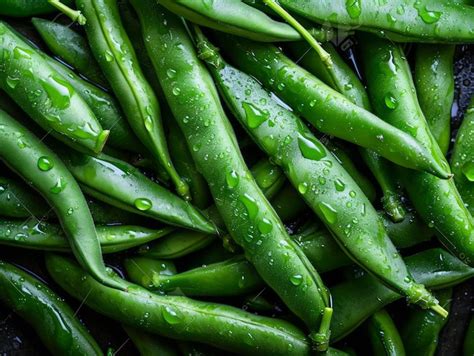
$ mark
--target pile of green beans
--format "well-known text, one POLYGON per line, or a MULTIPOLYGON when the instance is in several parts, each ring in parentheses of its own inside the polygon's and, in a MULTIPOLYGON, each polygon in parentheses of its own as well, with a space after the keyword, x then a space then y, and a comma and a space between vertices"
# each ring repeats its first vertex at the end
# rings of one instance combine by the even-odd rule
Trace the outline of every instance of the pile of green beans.
MULTIPOLYGON (((450 121, 460 84, 455 62, 474 41, 474 3, 468 0, 394 1, 364 0, 0 0, 0 246, 0 305, 26 321, 52 355, 229 355, 432 355, 439 351, 451 310, 456 310, 456 286, 474 278, 474 93, 459 128, 450 121), (95 316, 100 324, 91 328, 95 316)), ((451 346, 469 356, 474 352, 472 319, 460 344, 451 346)))

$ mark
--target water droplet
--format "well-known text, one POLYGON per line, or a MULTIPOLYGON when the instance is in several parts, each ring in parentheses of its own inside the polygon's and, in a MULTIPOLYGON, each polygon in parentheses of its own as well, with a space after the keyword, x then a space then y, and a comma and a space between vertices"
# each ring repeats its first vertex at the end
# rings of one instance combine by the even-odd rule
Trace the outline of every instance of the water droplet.
POLYGON ((6 79, 6 83, 11 89, 15 89, 19 83, 20 81, 20 77, 16 77, 9 75, 6 79))
POLYGON ((337 213, 335 209, 330 205, 327 203, 322 202, 318 204, 319 207, 325 220, 330 224, 334 224, 337 220, 337 213))
POLYGON ((168 324, 174 325, 180 323, 182 318, 180 312, 167 306, 162 309, 162 313, 163 317, 168 324))
POLYGON ((335 187, 336 190, 340 192, 344 190, 345 189, 345 185, 340 179, 336 179, 334 183, 335 187))
POLYGON ((417 9, 418 13, 418 14, 421 18, 426 24, 433 24, 437 22, 440 18, 442 13, 437 11, 431 11, 427 9, 426 5, 422 5, 420 2, 416 2, 418 3, 415 3, 415 8, 417 9))
POLYGON ((258 127, 269 118, 269 113, 262 110, 251 104, 244 102, 243 101, 242 106, 245 112, 247 123, 251 129, 254 129, 258 127))
POLYGON ((242 201, 246 208, 250 218, 253 219, 257 216, 258 212, 258 206, 254 198, 253 198, 249 195, 246 193, 240 197, 241 202, 242 201))
POLYGON ((47 171, 51 170, 54 166, 54 162, 48 157, 47 156, 43 156, 39 158, 37 164, 38 168, 42 171, 47 171))
POLYGON ((231 189, 235 188, 238 185, 239 181, 239 176, 237 172, 233 170, 226 174, 226 180, 227 186, 231 189))
POLYGON ((168 77, 169 78, 171 79, 175 77, 176 75, 176 70, 175 70, 171 68, 169 68, 166 72, 166 73, 168 77))
POLYGON ((386 107, 392 110, 396 109, 398 105, 398 100, 390 93, 388 93, 385 97, 384 99, 386 107))
POLYGON ((354 19, 356 19, 360 17, 361 13, 361 0, 346 0, 346 10, 351 18, 354 19))
POLYGON ((74 90, 70 84, 62 78, 58 76, 54 75, 48 78, 47 80, 43 80, 41 83, 51 101, 52 106, 60 110, 65 109, 70 106, 70 99, 74 92, 74 90))
POLYGON ((109 50, 106 50, 105 53, 105 59, 107 62, 111 62, 114 61, 114 57, 113 53, 109 50))
POLYGON ((308 188, 308 184, 305 182, 298 184, 298 189, 299 193, 304 195, 307 192, 308 188))
POLYGON ((181 92, 180 88, 178 87, 174 87, 172 90, 173 95, 178 96, 181 92))
POLYGON ((145 117, 144 124, 147 131, 152 131, 154 126, 153 120, 152 116, 149 116, 149 115, 145 117))
POLYGON ((462 167, 462 172, 467 179, 471 182, 474 182, 474 162, 466 162, 462 167))
POLYGON ((323 145, 314 139, 315 140, 311 140, 301 136, 298 136, 298 143, 300 151, 305 158, 318 161, 326 156, 326 152, 323 145))
POLYGON ((151 209, 153 205, 151 201, 149 199, 145 198, 139 198, 134 201, 134 203, 135 207, 139 210, 142 211, 146 211, 151 209))
POLYGON ((293 285, 298 286, 303 282, 303 276, 301 274, 297 274, 290 277, 290 281, 293 285))
POLYGON ((66 188, 67 184, 67 183, 62 176, 57 180, 56 184, 49 190, 54 194, 58 194, 64 190, 66 188))
POLYGON ((268 219, 264 218, 258 223, 258 228, 261 233, 264 234, 270 233, 272 231, 273 227, 272 223, 268 219))

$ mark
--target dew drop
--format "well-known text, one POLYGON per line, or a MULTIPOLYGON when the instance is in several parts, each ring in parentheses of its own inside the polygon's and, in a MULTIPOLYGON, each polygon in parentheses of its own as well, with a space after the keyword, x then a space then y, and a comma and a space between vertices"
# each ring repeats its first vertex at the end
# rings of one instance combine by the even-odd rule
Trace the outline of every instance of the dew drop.
POLYGON ((168 324, 173 325, 180 323, 182 318, 178 311, 167 306, 168 307, 166 307, 162 309, 162 313, 163 317, 168 324))
POLYGON ((54 194, 58 194, 64 190, 66 188, 67 184, 67 183, 62 176, 57 180, 56 184, 49 190, 54 194))
POLYGON ((49 157, 45 156, 43 156, 39 158, 37 164, 38 168, 42 171, 47 171, 51 170, 54 166, 54 164, 49 157))
POLYGON ((247 123, 251 129, 254 129, 258 127, 269 118, 269 113, 262 110, 251 104, 244 102, 243 101, 242 106, 245 112, 247 123))
POLYGON ((273 228, 273 226, 270 220, 264 218, 258 223, 258 227, 259 231, 263 234, 266 234, 271 232, 273 228))
POLYGON ((330 205, 327 203, 321 202, 323 203, 319 203, 318 205, 322 213, 325 220, 330 224, 334 224, 337 220, 337 213, 335 209, 330 205))
POLYGON ((237 172, 233 170, 226 174, 226 180, 227 186, 231 189, 235 188, 238 185, 239 181, 239 176, 237 172))
POLYGON ((385 96, 384 100, 386 107, 392 110, 396 109, 398 105, 398 100, 390 93, 385 96))
POLYGON ((305 158, 318 161, 326 156, 326 152, 322 144, 314 140, 310 140, 304 137, 300 136, 298 138, 298 145, 301 153, 305 158))
POLYGON ((135 207, 139 210, 142 211, 146 211, 151 209, 153 205, 151 201, 149 199, 145 198, 137 198, 134 202, 135 207))
POLYGON ((466 162, 462 167, 462 172, 467 179, 471 182, 474 182, 474 162, 466 162))
POLYGON ((293 285, 298 286, 303 282, 303 276, 301 274, 297 274, 290 277, 290 281, 293 285))
POLYGON ((250 218, 253 219, 257 216, 258 212, 258 206, 254 198, 249 195, 246 193, 240 197, 241 202, 242 201, 246 208, 250 218))

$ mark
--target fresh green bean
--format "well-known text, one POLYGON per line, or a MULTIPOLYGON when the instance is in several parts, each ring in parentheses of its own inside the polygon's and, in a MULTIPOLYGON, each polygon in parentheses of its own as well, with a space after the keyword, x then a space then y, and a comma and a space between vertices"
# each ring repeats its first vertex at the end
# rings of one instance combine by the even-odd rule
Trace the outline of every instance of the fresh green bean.
POLYGON ((451 136, 450 128, 451 120, 451 110, 454 98, 454 58, 455 46, 451 45, 424 45, 420 44, 416 46, 415 58, 414 75, 417 94, 420 105, 427 121, 428 125, 442 152, 446 155, 449 147, 451 136))
POLYGON ((253 42, 241 38, 225 35, 221 35, 216 38, 221 48, 237 67, 260 80, 268 89, 272 90, 320 131, 373 150, 382 156, 404 167, 426 171, 442 178, 449 178, 447 167, 441 166, 438 161, 434 159, 429 151, 409 135, 390 125, 364 109, 356 105, 287 58, 278 48, 269 44, 253 42))
MULTIPOLYGON (((323 44, 323 48, 330 54, 333 65, 332 70, 328 71, 321 59, 314 51, 310 50, 306 44, 295 42, 289 45, 290 50, 294 55, 300 65, 328 85, 338 91, 355 104, 369 111, 372 110, 368 95, 365 88, 357 76, 341 57, 337 51, 331 43, 327 43, 323 44)), ((359 151, 362 157, 379 184, 383 194, 382 201, 383 206, 388 215, 396 222, 402 221, 405 217, 405 213, 399 192, 398 184, 393 174, 393 167, 390 163, 373 151, 361 148, 359 151)), ((360 187, 364 187, 357 179, 356 181, 360 187)), ((367 194, 366 190, 362 189, 367 194)))
POLYGON ((46 260, 48 271, 56 282, 66 291, 92 309, 113 319, 142 330, 175 339, 187 341, 203 342, 228 351, 246 354, 251 353, 257 355, 310 355, 310 345, 302 332, 291 324, 277 319, 258 316, 229 306, 195 301, 186 297, 172 296, 159 296, 131 283, 127 283, 127 291, 119 291, 99 284, 70 260, 58 255, 48 255, 46 260))
POLYGON ((283 225, 252 177, 243 159, 234 133, 219 101, 218 94, 210 75, 198 58, 192 42, 181 20, 155 3, 144 0, 133 0, 132 4, 138 13, 144 34, 144 38, 150 38, 146 45, 167 100, 190 148, 197 167, 208 183, 218 210, 232 238, 244 249, 246 256, 255 267, 262 278, 282 299, 289 308, 308 325, 316 348, 324 350, 327 346, 327 318, 331 312, 329 308, 330 301, 320 277, 296 245, 289 237, 283 225))
MULTIPOLYGON (((428 310, 418 310, 410 310, 400 329, 400 333, 404 344, 407 355, 418 356, 434 356, 439 342, 439 335, 447 320, 428 310)), ((435 294, 438 298, 445 309, 449 311, 452 294, 452 289, 448 288, 436 292, 435 294)))
POLYGON ((127 211, 153 218, 171 225, 184 227, 210 234, 216 234, 215 227, 195 208, 190 204, 154 182, 141 173, 138 169, 119 159, 103 154, 95 157, 68 150, 64 150, 61 155, 68 168, 81 185, 82 189, 88 194, 99 200, 127 211))
POLYGON ((178 193, 184 197, 188 197, 188 186, 179 176, 171 162, 161 121, 159 103, 152 89, 144 77, 131 43, 122 25, 116 1, 110 0, 76 0, 77 5, 87 18, 87 23, 85 27, 89 43, 96 59, 117 97, 119 97, 122 108, 134 132, 155 158, 167 172, 175 185, 178 193))
POLYGON ((275 197, 271 201, 272 205, 275 210, 277 214, 283 222, 290 222, 303 215, 305 211, 309 208, 301 197, 299 193, 291 184, 287 183, 275 197))
POLYGON ((289 10, 318 23, 348 29, 373 32, 394 41, 413 42, 442 42, 455 43, 460 42, 467 43, 474 42, 474 25, 472 21, 474 14, 474 8, 455 1, 435 0, 419 1, 394 0, 381 3, 377 0, 354 1, 334 0, 328 3, 316 0, 301 1, 297 0, 280 0, 281 5, 289 10))
POLYGON ((72 249, 74 254, 84 268, 100 281, 116 288, 122 288, 123 286, 110 278, 104 265, 94 223, 85 199, 77 183, 59 158, 42 142, 7 114, 0 110, 0 138, 1 146, 0 157, 11 169, 17 173, 43 196, 54 209, 72 249))
POLYGON ((403 343, 399 333, 391 317, 384 308, 374 313, 368 320, 368 332, 372 348, 374 355, 399 356, 405 356, 405 351, 403 343))
POLYGON ((451 163, 457 188, 458 188, 464 203, 471 214, 474 214, 474 156, 473 152, 474 148, 474 95, 466 112, 461 126, 458 132, 451 159, 451 163))
POLYGON ((101 151, 110 132, 103 129, 89 106, 67 81, 48 64, 45 59, 19 36, 4 22, 0 21, 0 32, 2 39, 0 46, 0 86, 29 116, 45 130, 49 132, 59 139, 76 149, 81 149, 88 152, 97 153, 101 151), (77 115, 78 111, 82 115, 77 115))
MULTIPOLYGON (((37 250, 65 252, 70 252, 71 248, 68 243, 63 231, 61 227, 57 225, 43 222, 35 219, 29 219, 28 221, 8 220, 0 220, 0 245, 7 245, 15 247, 37 250)), ((168 235, 172 232, 173 228, 151 229, 138 226, 121 225, 119 226, 97 226, 97 235, 104 254, 121 252, 141 245, 168 235)))
POLYGON ((145 257, 132 257, 124 260, 124 266, 128 276, 132 283, 135 283, 149 289, 153 288, 161 275, 166 276, 171 276, 176 274, 177 272, 176 268, 173 262, 161 260, 152 259, 145 257))
MULTIPOLYGON (((360 35, 360 50, 374 110, 388 122, 410 134, 424 144, 443 165, 448 166, 443 154, 429 129, 415 94, 415 89, 408 63, 400 46, 372 35, 360 35)), ((436 228, 438 237, 448 250, 468 264, 474 264, 474 220, 466 208, 456 187, 453 180, 442 180, 425 173, 400 169, 399 174, 410 199, 417 212, 427 225, 436 228)))
POLYGON ((66 302, 44 284, 29 274, 8 263, 0 261, 0 284, 2 291, 0 295, 0 303, 11 309, 31 325, 50 352, 57 355, 104 355, 96 342, 77 318, 73 310, 68 306, 66 302))
MULTIPOLYGON (((358 272, 359 276, 330 288, 333 297, 334 307, 334 315, 331 325, 333 342, 338 341, 353 331, 359 325, 376 311, 401 298, 401 296, 386 287, 369 274, 358 272)), ((405 261, 412 275, 416 281, 434 289, 444 289, 460 283, 474 276, 474 269, 466 265, 443 249, 437 248, 424 251, 406 258, 405 261)))
MULTIPOLYGON (((45 14, 57 11, 50 3, 48 0, 2 0, 0 8, 0 15, 10 16, 15 17, 26 17, 38 15, 45 14)), ((63 4, 68 5, 72 5, 74 0, 61 0, 63 4)))
POLYGON ((98 84, 104 87, 108 86, 107 82, 101 71, 99 66, 94 58, 86 39, 68 26, 63 25, 59 23, 39 18, 33 18, 31 21, 43 40, 54 55, 59 57, 65 62, 77 70, 81 74, 93 82, 98 84))
POLYGON ((221 31, 249 38, 254 40, 267 42, 280 41, 292 41, 301 39, 299 33, 289 25, 281 22, 277 22, 263 12, 253 7, 246 4, 242 1, 224 0, 214 0, 211 7, 203 1, 185 0, 163 0, 159 2, 169 10, 197 24, 212 28, 221 31))
POLYGON ((253 139, 283 170, 290 181, 313 211, 331 232, 343 250, 356 262, 392 288, 407 296, 409 301, 419 303, 422 307, 438 309, 437 301, 423 286, 414 283, 395 247, 389 238, 377 213, 362 191, 335 158, 298 117, 278 104, 272 97, 255 79, 227 64, 218 53, 217 49, 197 30, 197 45, 200 57, 206 61, 220 91, 233 114, 253 139))

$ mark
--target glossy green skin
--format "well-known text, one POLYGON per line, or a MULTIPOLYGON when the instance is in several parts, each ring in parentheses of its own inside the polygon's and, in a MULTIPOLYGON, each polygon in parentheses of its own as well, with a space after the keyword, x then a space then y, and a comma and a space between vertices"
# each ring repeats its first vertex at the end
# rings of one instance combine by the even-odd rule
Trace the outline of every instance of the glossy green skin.
POLYGON ((107 87, 107 82, 102 73, 98 64, 95 60, 86 39, 68 26, 63 25, 59 23, 39 18, 33 18, 31 21, 45 43, 54 55, 59 57, 83 75, 92 81, 102 86, 107 87))
MULTIPOLYGON (((3 15, 15 17, 26 17, 54 12, 58 10, 49 4, 47 0, 0 0, 0 15, 3 15)), ((73 0, 61 0, 62 3, 69 6, 73 5, 73 0)))
POLYGON ((301 39, 300 34, 291 26, 283 22, 277 22, 263 12, 241 1, 227 0, 213 0, 211 7, 203 1, 187 0, 161 0, 160 4, 176 14, 185 18, 194 23, 221 31, 259 41, 269 42, 280 41, 292 41, 301 39))
MULTIPOLYGON (((408 316, 400 328, 400 332, 405 348, 407 355, 420 356, 434 356, 438 345, 439 334, 448 320, 429 310, 411 309, 408 312, 408 316)), ((449 311, 452 295, 452 291, 450 288, 438 291, 435 294, 444 308, 449 311)))
POLYGON ((33 328, 49 351, 55 355, 104 355, 96 342, 77 318, 74 311, 68 306, 66 302, 44 284, 29 274, 8 263, 0 261, 0 286, 2 290, 0 297, 0 303, 20 316, 33 328))
POLYGON ((20 37, 4 22, 0 20, 0 32, 2 40, 0 46, 0 87, 37 123, 44 129, 73 148, 94 153, 100 152, 108 136, 108 131, 104 131, 91 109, 81 96, 49 65, 45 59, 20 37), (82 115, 77 115, 78 111, 82 115))
POLYGON ((96 86, 82 79, 64 65, 45 55, 49 65, 63 77, 79 94, 90 107, 103 128, 109 130, 110 134, 107 143, 118 149, 135 152, 142 152, 145 150, 143 146, 133 133, 120 108, 115 98, 96 86))
POLYGON ((124 328, 126 332, 139 352, 140 356, 178 356, 179 354, 175 347, 171 345, 169 341, 156 335, 149 334, 137 329, 131 327, 125 326, 124 328))
POLYGON ((46 260, 48 271, 56 282, 66 291, 92 309, 113 319, 142 330, 178 340, 202 342, 230 351, 244 354, 273 355, 310 355, 310 345, 302 332, 291 324, 285 321, 255 315, 230 306, 196 301, 185 297, 173 296, 161 296, 151 293, 139 286, 127 282, 128 291, 120 291, 100 285, 70 260, 64 257, 56 255, 48 255, 46 260))
POLYGON ((408 248, 426 241, 430 241, 435 234, 435 230, 427 226, 417 215, 412 212, 408 212, 404 220, 400 222, 396 223, 384 216, 383 221, 384 226, 390 238, 398 248, 408 248))
POLYGON ((131 1, 138 11, 145 33, 150 37, 149 48, 161 84, 171 109, 185 136, 197 166, 208 183, 216 206, 230 234, 237 244, 242 247, 248 260, 252 263, 262 278, 280 297, 293 313, 303 320, 313 333, 318 330, 324 308, 329 305, 329 297, 317 272, 287 233, 284 226, 253 178, 246 165, 239 149, 235 135, 219 101, 219 97, 211 76, 199 59, 192 43, 181 20, 166 10, 146 0, 131 1), (175 75, 169 76, 170 70, 176 70, 175 75), (296 284, 290 281, 297 276, 296 284), (174 95, 179 88, 179 95, 174 95))
POLYGON ((186 197, 188 193, 188 186, 182 181, 171 162, 162 125, 159 103, 151 87, 146 80, 141 70, 133 47, 122 25, 116 1, 110 0, 77 0, 76 4, 87 19, 85 28, 90 46, 94 55, 117 98, 120 98, 120 104, 134 132, 155 158, 167 172, 175 185, 179 194, 186 197))
POLYGON ((322 132, 373 150, 382 156, 404 167, 427 171, 447 178, 446 168, 439 165, 427 150, 409 135, 383 121, 371 113, 353 103, 286 57, 278 48, 272 45, 253 42, 241 38, 225 35, 221 35, 216 38, 223 52, 236 67, 257 78, 268 89, 275 92, 279 97, 292 107, 315 127, 322 132))
POLYGON ((306 125, 295 115, 278 104, 272 97, 255 79, 225 63, 214 48, 203 38, 199 38, 197 44, 201 56, 208 62, 210 70, 223 97, 235 117, 259 146, 266 153, 282 168, 292 185, 298 190, 305 201, 333 235, 343 250, 358 264, 379 278, 392 288, 407 296, 409 300, 416 301, 425 306, 431 306, 435 301, 424 287, 413 282, 400 255, 389 238, 377 213, 362 191, 327 148, 314 136, 306 125))
MULTIPOLYGON (((24 183, 7 177, 0 177, 0 216, 15 218, 29 218, 33 216, 38 219, 46 218, 55 218, 55 215, 51 207, 33 190, 24 183)), ((142 217, 111 206, 94 200, 88 199, 87 203, 95 224, 137 224, 143 221, 142 217)))
MULTIPOLYGON (((185 295, 190 297, 209 296, 235 296, 244 295, 256 291, 260 288, 264 287, 264 283, 258 275, 252 265, 246 260, 244 256, 239 256, 231 259, 202 267, 197 268, 173 275, 158 275, 153 280, 152 290, 167 293, 177 289, 185 295)), ((140 284, 139 281, 132 279, 133 282, 140 284)), ((148 286, 141 284, 145 287, 148 286)))
POLYGON ((472 356, 474 353, 474 318, 472 318, 469 325, 468 329, 467 329, 463 347, 463 355, 466 356, 472 356))
MULTIPOLYGON (((0 220, 0 244, 21 248, 37 250, 63 252, 70 252, 71 248, 68 243, 60 226, 39 221, 35 219, 31 219, 25 222, 17 220, 0 220)), ((121 252, 163 237, 171 233, 172 228, 155 229, 150 229, 138 226, 120 225, 122 226, 97 226, 97 235, 102 249, 102 253, 107 254, 121 252)))
POLYGON ((154 182, 141 173, 138 169, 123 161, 105 154, 94 157, 70 151, 64 151, 61 155, 68 168, 81 185, 82 189, 88 194, 99 200, 122 209, 158 220, 175 226, 179 226, 211 234, 217 233, 214 226, 195 208, 190 204, 163 187, 154 182), (146 203, 146 206, 140 204, 140 202, 146 203))
POLYGON ((0 152, 0 158, 14 171, 18 174, 45 198, 56 214, 59 220, 74 254, 83 267, 100 281, 114 287, 121 287, 115 280, 111 280, 106 272, 93 220, 85 199, 76 181, 58 157, 42 142, 6 113, 0 110, 0 144, 2 148, 0 152), (46 160, 50 163, 41 170, 41 160, 46 160))
POLYGON ((453 171, 456 185, 467 208, 471 214, 474 214, 474 178, 472 177, 472 173, 474 165, 474 96, 465 115, 461 126, 458 132, 451 159, 451 164, 453 171))
POLYGON ((416 46, 414 74, 416 90, 420 106, 424 114, 430 129, 442 152, 446 155, 449 148, 451 136, 450 123, 451 125, 451 110, 454 98, 454 58, 455 46, 451 45, 439 46, 441 45, 424 45, 420 44, 416 46))
MULTIPOLYGON (((338 341, 353 331, 365 320, 378 310, 403 297, 386 287, 369 274, 362 273, 358 278, 354 278, 330 288, 334 306, 334 313, 331 325, 333 342, 338 341)), ((406 258, 405 261, 409 270, 416 281, 423 284, 432 289, 442 289, 456 285, 474 276, 474 269, 466 265, 443 249, 437 248, 427 250, 406 258)))
MULTIPOLYGON (((447 166, 445 158, 430 131, 415 94, 415 89, 408 64, 400 47, 390 42, 368 34, 360 37, 360 50, 374 110, 389 123, 409 133, 426 146, 440 162, 447 166), (393 110, 386 106, 387 97, 392 97, 397 103, 393 110)), ((460 195, 457 190, 453 179, 447 180, 442 180, 426 173, 411 171, 400 169, 400 175, 410 199, 421 218, 430 226, 434 227, 440 240, 450 251, 467 264, 474 264, 474 220, 464 205, 460 195)))
POLYGON ((309 209, 297 190, 288 182, 271 200, 271 203, 277 214, 283 222, 290 222, 294 220, 303 215, 305 211, 309 209))
POLYGON ((405 351, 403 343, 399 333, 392 319, 385 309, 383 309, 374 313, 368 320, 368 333, 374 355, 401 356, 405 356, 405 351))
POLYGON ((333 27, 350 28, 377 33, 394 41, 413 42, 434 42, 467 43, 474 42, 474 25, 472 21, 474 17, 474 8, 460 4, 456 1, 448 0, 424 0, 420 1, 410 0, 399 0, 383 2, 376 0, 353 1, 349 2, 344 0, 334 0, 328 3, 316 0, 280 0, 281 5, 287 9, 313 21, 326 24, 330 23, 333 27))
POLYGON ((209 207, 212 203, 212 198, 206 181, 197 169, 188 146, 187 146, 185 138, 171 113, 168 113, 167 118, 165 122, 168 130, 167 137, 170 144, 169 150, 175 164, 176 169, 182 178, 188 185, 190 190, 192 204, 201 209, 209 207))
MULTIPOLYGON (((372 110, 368 95, 364 86, 355 73, 343 59, 335 48, 331 43, 327 43, 323 44, 323 48, 331 55, 333 76, 330 74, 320 57, 315 51, 310 49, 307 44, 295 42, 289 45, 289 49, 297 60, 298 64, 310 72, 332 88, 338 91, 355 104, 369 111, 372 110)), ((383 194, 382 201, 383 206, 388 215, 396 222, 404 220, 405 212, 402 204, 397 182, 393 174, 393 165, 373 151, 361 148, 360 153, 365 162, 379 184, 383 194)), ((360 187, 364 187, 357 179, 356 181, 360 187)))
POLYGON ((171 276, 176 274, 177 272, 176 268, 173 262, 154 259, 143 257, 132 257, 124 260, 124 266, 127 273, 128 277, 132 283, 135 283, 149 289, 153 288, 155 285, 155 281, 160 278, 161 275, 166 276, 171 276))

